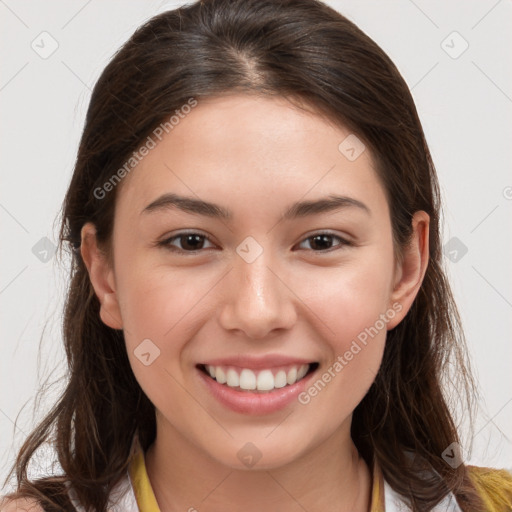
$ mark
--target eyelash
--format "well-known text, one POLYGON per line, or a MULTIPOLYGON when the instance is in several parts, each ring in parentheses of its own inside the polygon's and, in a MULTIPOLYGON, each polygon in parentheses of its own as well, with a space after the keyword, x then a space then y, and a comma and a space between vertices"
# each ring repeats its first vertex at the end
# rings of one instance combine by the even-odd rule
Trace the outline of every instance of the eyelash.
MULTIPOLYGON (((188 251, 172 246, 171 242, 176 239, 180 239, 182 237, 193 235, 197 235, 202 238, 213 244, 215 244, 209 236, 198 232, 190 231, 192 232, 183 232, 156 243, 157 246, 163 247, 172 252, 194 255, 207 249, 200 249, 192 251, 188 251)), ((341 242, 336 246, 326 249, 312 252, 322 254, 329 253, 347 246, 353 246, 354 243, 334 234, 328 232, 320 231, 303 239, 299 244, 300 245, 305 241, 310 240, 318 236, 325 235, 334 239, 337 239, 341 242)))

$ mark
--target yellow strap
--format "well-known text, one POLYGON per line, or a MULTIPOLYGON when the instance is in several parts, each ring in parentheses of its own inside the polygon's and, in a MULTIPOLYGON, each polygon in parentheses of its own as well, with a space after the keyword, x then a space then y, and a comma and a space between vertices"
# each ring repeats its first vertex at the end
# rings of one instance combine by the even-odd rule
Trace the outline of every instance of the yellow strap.
POLYGON ((379 466, 376 460, 374 460, 373 467, 372 487, 371 496, 371 501, 370 512, 385 512, 384 487, 384 480, 379 466))
POLYGON ((160 512, 160 510, 153 491, 151 485, 146 469, 145 464, 143 451, 139 449, 133 456, 129 469, 131 481, 137 503, 140 512, 160 512))

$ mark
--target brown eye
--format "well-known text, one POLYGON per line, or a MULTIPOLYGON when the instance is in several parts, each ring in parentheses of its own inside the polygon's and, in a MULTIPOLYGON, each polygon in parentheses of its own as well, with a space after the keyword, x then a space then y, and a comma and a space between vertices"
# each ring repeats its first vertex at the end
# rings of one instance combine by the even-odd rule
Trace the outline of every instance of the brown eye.
POLYGON ((336 248, 336 247, 340 248, 348 245, 352 245, 350 242, 336 235, 328 233, 319 233, 305 239, 300 245, 304 244, 304 242, 310 241, 310 249, 317 252, 329 251, 336 248), (341 242, 333 246, 332 243, 336 239, 341 242))
POLYGON ((180 233, 158 243, 159 246, 164 246, 172 251, 183 252, 194 252, 203 249, 205 241, 212 243, 210 239, 205 235, 193 232, 186 233, 180 233), (178 247, 174 244, 178 243, 178 247))

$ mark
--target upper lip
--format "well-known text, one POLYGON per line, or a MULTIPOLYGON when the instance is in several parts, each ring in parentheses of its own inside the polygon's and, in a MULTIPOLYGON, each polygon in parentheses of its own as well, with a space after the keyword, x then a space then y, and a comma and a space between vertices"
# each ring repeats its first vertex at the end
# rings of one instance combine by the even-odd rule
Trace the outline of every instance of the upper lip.
POLYGON ((282 366, 310 364, 316 361, 312 359, 305 359, 276 354, 271 354, 258 357, 253 356, 241 355, 229 357, 213 359, 200 363, 200 365, 223 366, 231 366, 250 369, 262 369, 282 366))

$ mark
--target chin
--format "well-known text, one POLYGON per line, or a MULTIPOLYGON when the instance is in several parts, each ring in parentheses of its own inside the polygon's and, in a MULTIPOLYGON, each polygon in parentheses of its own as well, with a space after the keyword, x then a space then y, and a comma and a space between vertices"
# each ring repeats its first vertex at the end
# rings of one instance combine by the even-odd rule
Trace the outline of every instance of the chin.
POLYGON ((207 447, 209 452, 210 456, 220 464, 234 470, 254 471, 263 470, 271 470, 283 467, 297 461, 304 453, 307 449, 307 446, 299 446, 299 441, 294 439, 288 435, 285 442, 283 438, 276 435, 275 439, 259 437, 250 442, 251 436, 244 437, 248 440, 240 441, 240 437, 236 440, 231 440, 229 445, 225 445, 223 451, 219 451, 211 452, 211 446, 207 447))

